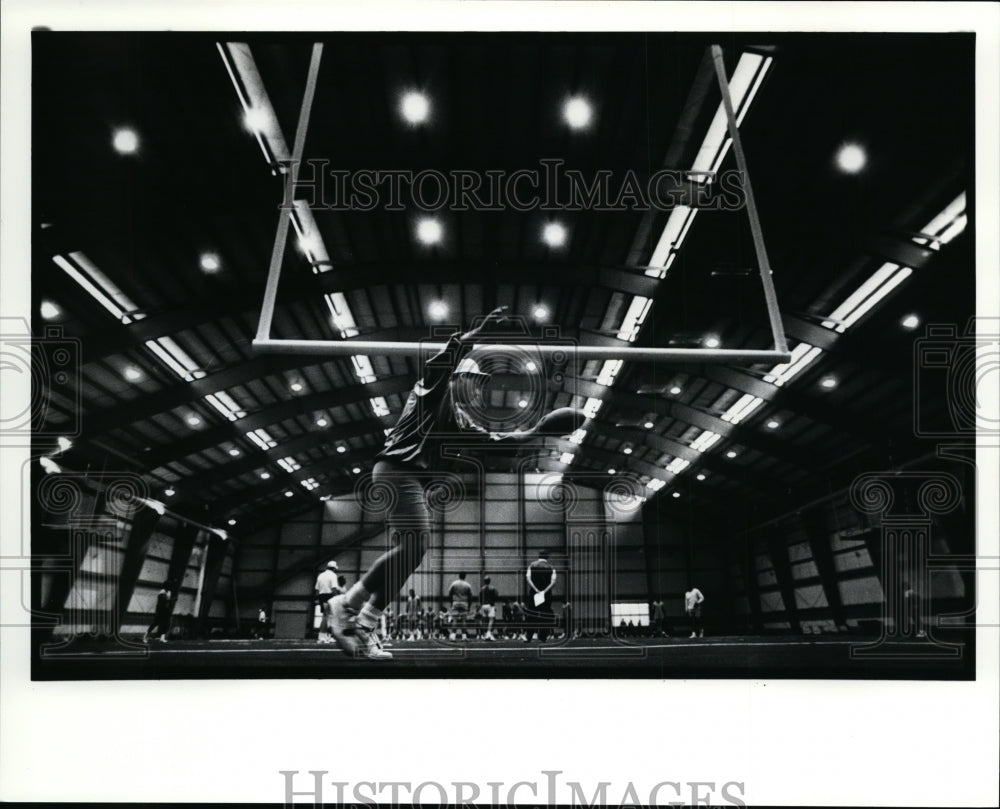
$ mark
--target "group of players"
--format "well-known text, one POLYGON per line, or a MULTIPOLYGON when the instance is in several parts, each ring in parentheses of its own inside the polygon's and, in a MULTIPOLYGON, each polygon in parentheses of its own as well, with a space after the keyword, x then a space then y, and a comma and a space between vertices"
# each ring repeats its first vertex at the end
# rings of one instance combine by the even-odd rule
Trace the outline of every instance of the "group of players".
MULTIPOLYGON (((436 639, 453 641, 515 639, 530 642, 536 637, 544 642, 557 627, 557 620, 553 610, 551 592, 557 579, 557 572, 546 559, 547 553, 543 551, 527 568, 526 581, 532 593, 531 602, 504 600, 498 611, 499 593, 487 575, 477 595, 462 571, 452 583, 439 609, 425 605, 412 587, 396 611, 391 603, 382 610, 376 630, 382 640, 414 641, 424 639, 436 639)), ((338 566, 332 559, 317 579, 315 587, 316 603, 320 606, 322 618, 317 639, 319 643, 332 643, 336 640, 333 631, 331 602, 346 591, 345 577, 337 574, 338 566)), ((560 623, 564 639, 572 636, 571 607, 568 603, 563 605, 560 623)))

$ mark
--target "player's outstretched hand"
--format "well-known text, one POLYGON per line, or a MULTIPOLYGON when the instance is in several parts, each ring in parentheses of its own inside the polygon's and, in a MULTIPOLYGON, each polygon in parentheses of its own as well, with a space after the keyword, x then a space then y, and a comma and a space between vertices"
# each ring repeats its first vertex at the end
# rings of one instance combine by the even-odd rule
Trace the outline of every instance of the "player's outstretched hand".
POLYGON ((507 319, 508 306, 501 306, 496 308, 487 314, 478 325, 463 334, 460 339, 467 341, 475 339, 478 336, 488 327, 502 325, 507 319))
POLYGON ((542 417, 534 430, 535 434, 550 435, 569 435, 586 419, 583 411, 575 408, 565 407, 553 411, 542 417))

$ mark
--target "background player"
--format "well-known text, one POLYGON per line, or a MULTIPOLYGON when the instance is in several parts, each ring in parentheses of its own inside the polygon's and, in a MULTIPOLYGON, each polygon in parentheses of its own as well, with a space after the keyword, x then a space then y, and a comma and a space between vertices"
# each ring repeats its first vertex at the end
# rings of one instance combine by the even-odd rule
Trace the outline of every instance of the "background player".
POLYGON ((319 605, 321 613, 321 618, 317 640, 318 643, 330 643, 335 642, 329 628, 330 600, 343 592, 338 584, 337 572, 338 566, 336 561, 330 560, 323 571, 319 574, 314 586, 315 596, 315 603, 319 605))
POLYGON ((420 638, 421 630, 421 621, 423 613, 422 603, 420 597, 416 595, 415 590, 411 588, 408 592, 406 607, 406 624, 405 631, 407 640, 412 641, 420 638))
POLYGON ((489 641, 494 641, 493 628, 496 615, 496 602, 498 598, 498 592, 495 588, 491 586, 491 578, 487 575, 484 579, 484 584, 480 591, 481 615, 486 623, 486 627, 483 639, 489 641))
POLYGON ((448 595, 451 605, 452 628, 449 636, 449 640, 455 640, 459 626, 461 629, 461 640, 467 640, 467 623, 471 601, 473 596, 473 590, 471 586, 466 580, 466 573, 462 571, 449 588, 448 595))
POLYGON ((547 560, 548 552, 544 550, 539 553, 539 558, 530 564, 526 572, 526 577, 531 592, 529 601, 526 605, 526 616, 528 623, 526 642, 530 642, 536 633, 540 641, 544 642, 547 638, 554 619, 551 596, 551 591, 557 579, 556 571, 547 560))
POLYGON ((468 402, 481 398, 490 375, 479 372, 474 362, 459 365, 488 327, 495 329, 506 320, 506 306, 491 311, 478 326, 463 334, 452 335, 443 350, 426 361, 420 379, 411 391, 396 425, 390 430, 373 471, 372 483, 393 489, 393 506, 387 518, 393 547, 381 556, 347 594, 331 601, 330 628, 335 639, 346 653, 373 659, 388 659, 393 656, 382 648, 375 630, 382 611, 420 564, 430 543, 431 517, 423 491, 441 457, 441 448, 445 439, 459 430, 487 441, 525 442, 538 434, 568 435, 579 424, 580 412, 564 407, 542 417, 533 429, 512 433, 492 433, 476 423, 456 399, 456 395, 468 402))
POLYGON ((704 631, 702 623, 702 604, 705 600, 703 595, 698 588, 693 586, 685 594, 685 613, 691 620, 692 632, 689 638, 704 637, 704 631))

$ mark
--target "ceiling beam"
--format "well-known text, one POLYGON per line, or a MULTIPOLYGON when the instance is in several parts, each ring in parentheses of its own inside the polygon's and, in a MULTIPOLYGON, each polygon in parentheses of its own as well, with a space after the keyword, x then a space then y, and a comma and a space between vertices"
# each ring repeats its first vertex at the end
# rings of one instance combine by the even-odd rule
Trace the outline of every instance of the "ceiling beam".
MULTIPOLYGON (((338 265, 338 269, 316 275, 306 274, 281 282, 278 308, 311 299, 320 305, 323 293, 346 292, 383 285, 396 285, 418 279, 421 284, 504 284, 600 288, 648 297, 654 296, 659 280, 626 268, 546 262, 452 262, 435 261, 404 264, 394 262, 377 262, 349 265, 338 265)), ((119 325, 101 333, 89 336, 84 342, 83 362, 91 362, 137 348, 147 341, 166 336, 176 337, 181 332, 226 318, 249 314, 257 317, 263 302, 263 284, 168 310, 154 313, 127 326, 119 325)))

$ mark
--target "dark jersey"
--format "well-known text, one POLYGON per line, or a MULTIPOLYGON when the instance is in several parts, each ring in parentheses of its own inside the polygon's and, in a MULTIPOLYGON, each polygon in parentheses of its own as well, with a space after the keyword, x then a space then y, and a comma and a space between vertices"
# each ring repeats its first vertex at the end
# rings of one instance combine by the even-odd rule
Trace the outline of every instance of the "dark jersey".
POLYGON ((387 436, 384 446, 377 458, 401 462, 427 469, 438 460, 442 434, 455 433, 457 426, 449 383, 453 372, 463 356, 471 346, 460 341, 457 335, 453 335, 443 350, 427 360, 423 369, 423 374, 409 394, 399 419, 387 436))
POLYGON ((490 585, 485 585, 480 592, 480 600, 481 604, 486 605, 495 606, 498 596, 498 591, 490 585))
POLYGON ((530 580, 539 591, 544 590, 548 587, 552 580, 553 574, 553 568, 551 564, 545 560, 539 559, 532 563, 529 567, 530 580))

